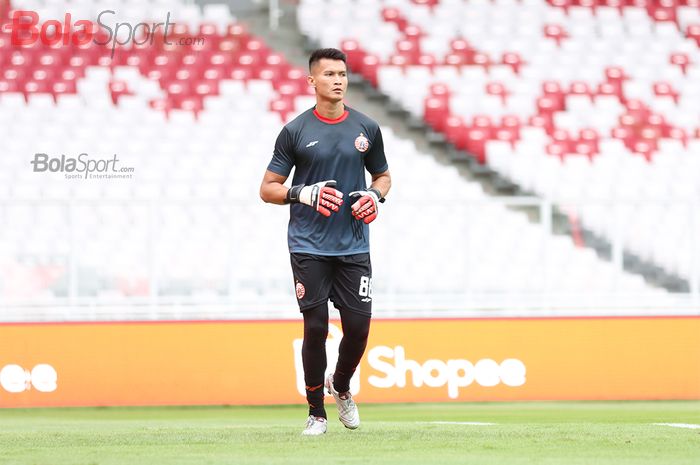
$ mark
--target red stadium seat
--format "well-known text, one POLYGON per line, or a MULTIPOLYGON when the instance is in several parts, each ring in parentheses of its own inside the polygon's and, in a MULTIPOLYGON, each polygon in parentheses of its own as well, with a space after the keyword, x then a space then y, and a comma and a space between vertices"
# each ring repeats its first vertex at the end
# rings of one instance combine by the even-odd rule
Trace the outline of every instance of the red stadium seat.
POLYGON ((575 4, 573 0, 548 0, 548 4, 549 3, 553 6, 562 8, 567 9, 571 6, 575 4))
POLYGON ((227 39, 233 40, 238 43, 242 46, 246 46, 247 42, 252 38, 246 26, 240 23, 235 23, 228 26, 226 36, 227 39))
POLYGON ((469 63, 473 62, 473 57, 476 51, 469 43, 466 39, 460 38, 454 39, 450 42, 450 48, 453 54, 459 55, 464 58, 464 63, 469 63))
POLYGON ((691 39, 695 40, 696 44, 700 47, 700 24, 695 24, 697 25, 691 25, 687 26, 686 31, 686 36, 691 39))
POLYGON ((275 112, 279 114, 283 122, 287 122, 289 114, 293 113, 294 109, 294 101, 287 99, 277 99, 272 101, 271 100, 269 107, 270 111, 275 112))
POLYGON ((449 116, 449 103, 443 98, 430 96, 425 99, 424 106, 424 119, 428 125, 437 131, 443 131, 446 121, 449 116))
POLYGON ((565 100, 565 93, 559 83, 554 81, 544 81, 542 84, 542 89, 544 96, 549 99, 552 103, 554 111, 564 110, 565 100))
POLYGON ((154 109, 162 111, 167 114, 173 107, 171 103, 168 99, 155 99, 150 101, 149 102, 149 106, 154 109))
POLYGON ((651 8, 651 15, 654 20, 658 22, 676 22, 676 7, 670 7, 656 6, 651 8))
POLYGON ((13 81, 0 78, 0 93, 13 92, 18 92, 19 90, 19 86, 17 82, 18 81, 13 81))
POLYGON ((501 119, 499 130, 504 130, 508 131, 512 133, 514 138, 517 139, 520 137, 520 131, 521 125, 520 118, 515 115, 504 115, 501 119))
POLYGON ((52 86, 51 91, 55 98, 58 99, 59 96, 65 94, 74 94, 77 92, 76 85, 75 81, 61 80, 63 81, 55 81, 52 86))
POLYGON ((650 160, 655 150, 655 146, 646 141, 638 140, 630 147, 633 152, 644 157, 645 159, 650 160))
POLYGON ((580 81, 575 81, 570 84, 568 91, 568 94, 573 95, 578 95, 587 96, 592 99, 594 94, 594 93, 590 88, 586 82, 580 81))
POLYGON ((679 66, 684 74, 686 74, 688 66, 691 64, 688 54, 684 53, 673 53, 669 59, 669 63, 675 65, 679 66))
POLYGON ((445 122, 445 135, 447 140, 460 150, 464 150, 466 147, 466 131, 467 129, 464 121, 461 117, 455 116, 449 116, 445 122))
POLYGON ((226 74, 222 68, 216 67, 210 67, 205 68, 201 74, 204 80, 211 81, 215 81, 217 82, 225 78, 226 74))
POLYGON ((351 39, 346 39, 341 42, 340 49, 346 54, 347 60, 347 64, 350 70, 355 71, 359 71, 362 65, 362 61, 366 53, 362 48, 357 40, 351 39))
POLYGON ((31 94, 42 93, 50 93, 51 88, 48 82, 45 81, 29 80, 24 82, 23 89, 26 98, 28 99, 31 94))
POLYGON ((422 30, 419 26, 408 24, 403 32, 406 40, 412 41, 420 48, 420 41, 424 34, 422 30))
POLYGON ((190 96, 185 98, 184 98, 179 101, 179 108, 183 110, 192 111, 196 115, 203 109, 202 96, 190 96))
POLYGON ((623 126, 621 127, 616 127, 611 130, 611 138, 618 139, 624 142, 627 147, 632 146, 636 138, 632 129, 623 126))
POLYGON ((510 66, 517 75, 520 71, 520 70, 524 63, 522 59, 518 53, 507 52, 502 55, 501 63, 510 66))
POLYGON ((471 61, 468 60, 467 64, 473 65, 477 65, 483 67, 488 70, 488 69, 492 63, 491 60, 487 54, 477 52, 472 55, 471 61))
POLYGON ((254 78, 253 70, 249 67, 245 68, 241 67, 233 67, 229 72, 226 78, 236 80, 242 81, 246 81, 250 80, 254 78))
POLYGON ((398 29, 403 32, 408 24, 408 21, 403 16, 398 8, 390 7, 386 7, 382 9, 382 16, 385 22, 395 23, 398 29))
POLYGON ((406 57, 409 64, 418 63, 418 59, 421 54, 420 47, 418 42, 414 40, 401 39, 396 42, 396 49, 399 55, 406 57))
POLYGON ((595 94, 597 96, 602 96, 607 95, 612 96, 621 97, 622 90, 621 86, 616 85, 610 82, 602 82, 598 84, 595 94))
POLYGON ((647 117, 646 124, 649 128, 654 129, 657 134, 657 138, 662 137, 668 137, 670 130, 670 125, 666 122, 664 116, 657 114, 651 114, 647 117))
POLYGON ((112 100, 114 104, 117 104, 120 97, 124 95, 132 95, 128 88, 127 83, 123 81, 114 80, 109 83, 109 89, 112 100))
POLYGON ((284 78, 284 74, 283 70, 279 67, 268 66, 264 66, 256 69, 255 77, 264 80, 270 81, 274 85, 279 82, 284 78))
POLYGON ((438 62, 437 58, 433 55, 424 53, 419 56, 416 64, 426 67, 432 70, 438 63, 438 62))
POLYGON ((501 128, 497 128, 495 131, 494 139, 497 140, 510 143, 514 149, 516 143, 518 139, 517 135, 511 131, 507 129, 501 128))
POLYGON ((613 66, 614 67, 609 67, 605 69, 605 77, 607 82, 614 82, 623 81, 629 78, 628 77, 622 68, 613 66))
POLYGON ((432 7, 438 4, 439 4, 439 0, 412 0, 413 3, 420 5, 424 5, 432 7))
POLYGON ((502 83, 495 82, 491 82, 486 84, 485 90, 487 94, 496 96, 500 98, 504 105, 505 105, 509 93, 505 87, 502 83))
POLYGON ((224 71, 229 70, 234 66, 235 55, 231 53, 225 53, 218 51, 212 53, 209 58, 209 65, 215 67, 220 68, 224 71))
POLYGON ((201 101, 204 97, 212 95, 218 95, 219 91, 219 87, 218 86, 219 80, 206 80, 202 79, 194 83, 193 86, 194 94, 199 97, 201 101))
POLYGON ((448 53, 444 59, 444 64, 447 65, 460 67, 468 64, 468 59, 463 54, 457 53, 448 53))
POLYGON ((589 147, 586 149, 582 149, 587 152, 584 154, 591 156, 599 152, 599 144, 600 136, 596 130, 592 129, 582 129, 579 133, 578 141, 576 145, 576 153, 583 153, 581 147, 582 146, 589 147))
POLYGON ((684 128, 680 128, 670 127, 668 133, 668 138, 671 139, 676 140, 680 142, 686 147, 688 143, 688 135, 684 128))
POLYGON ((360 72, 365 79, 369 81, 372 85, 376 87, 378 83, 377 75, 380 64, 379 58, 373 55, 366 55, 363 59, 362 66, 360 72))
POLYGON ((483 134, 486 139, 491 139, 495 138, 496 128, 493 121, 489 115, 485 115, 476 115, 473 117, 471 127, 479 130, 483 134))
POLYGON ((568 145, 560 142, 551 142, 546 145, 545 150, 548 155, 554 156, 559 158, 563 158, 568 152, 568 145))
POLYGON ((555 129, 552 134, 551 137, 554 142, 559 144, 565 148, 565 153, 573 153, 575 145, 575 140, 567 130, 563 129, 555 129))
POLYGON ((532 127, 544 129, 547 134, 551 134, 554 130, 553 118, 551 112, 546 114, 539 114, 533 115, 528 118, 527 125, 532 127))
POLYGON ((548 116, 552 118, 554 113, 563 109, 562 105, 558 105, 556 101, 551 97, 546 96, 537 99, 536 103, 538 115, 548 116))
POLYGON ((476 159, 479 163, 484 164, 486 160, 485 148, 487 140, 488 140, 487 133, 478 128, 471 128, 467 130, 466 139, 466 148, 470 153, 474 155, 476 159))
POLYGON ((557 25, 553 25, 545 25, 543 31, 545 37, 554 40, 560 47, 563 40, 568 39, 568 34, 562 26, 557 25))
POLYGON ((400 54, 394 54, 389 58, 388 63, 390 65, 399 67, 403 69, 407 66, 413 64, 411 56, 400 54))

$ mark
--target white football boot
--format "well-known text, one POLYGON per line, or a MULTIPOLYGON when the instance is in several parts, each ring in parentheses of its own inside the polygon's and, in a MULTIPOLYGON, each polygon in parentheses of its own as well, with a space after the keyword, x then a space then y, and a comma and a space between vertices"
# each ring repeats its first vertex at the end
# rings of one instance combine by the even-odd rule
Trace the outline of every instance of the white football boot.
POLYGON ((360 423, 359 411, 349 392, 347 399, 342 399, 339 394, 335 389, 333 385, 333 374, 329 374, 326 380, 325 385, 329 393, 333 395, 338 408, 339 418, 345 427, 349 429, 355 429, 359 427, 360 423))
POLYGON ((327 432, 327 420, 321 417, 317 417, 310 415, 307 420, 305 428, 302 432, 302 435, 315 436, 321 435, 327 432))

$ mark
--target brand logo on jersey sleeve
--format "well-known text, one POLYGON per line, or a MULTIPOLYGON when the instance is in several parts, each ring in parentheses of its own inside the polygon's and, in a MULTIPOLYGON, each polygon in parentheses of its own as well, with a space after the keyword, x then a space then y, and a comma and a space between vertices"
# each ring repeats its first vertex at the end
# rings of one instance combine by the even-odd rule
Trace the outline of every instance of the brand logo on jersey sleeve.
POLYGON ((363 153, 367 151, 369 147, 369 140, 365 137, 363 133, 359 133, 361 134, 355 139, 354 145, 355 147, 358 151, 363 153))
POLYGON ((312 147, 316 145, 320 141, 316 140, 315 141, 309 142, 306 146, 306 148, 312 147))

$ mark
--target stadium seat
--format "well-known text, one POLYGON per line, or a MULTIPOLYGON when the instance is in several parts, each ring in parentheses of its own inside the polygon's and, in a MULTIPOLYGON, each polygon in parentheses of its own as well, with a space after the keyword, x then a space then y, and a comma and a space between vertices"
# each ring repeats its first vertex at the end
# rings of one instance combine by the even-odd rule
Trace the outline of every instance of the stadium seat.
MULTIPOLYGON (((0 137, 5 151, 0 162, 0 213, 14 220, 0 228, 0 243, 15 264, 29 256, 38 263, 18 290, 0 289, 4 302, 27 302, 44 294, 63 302, 68 294, 68 265, 47 265, 57 240, 27 233, 49 229, 64 239, 77 230, 77 297, 96 304, 157 296, 169 302, 191 302, 214 294, 224 300, 245 294, 260 299, 280 295, 293 304, 283 234, 287 217, 270 213, 257 197, 260 178, 269 160, 271 147, 283 123, 313 104, 303 69, 294 67, 232 16, 226 6, 189 4, 179 12, 184 22, 175 33, 207 36, 205 48, 170 48, 160 42, 155 49, 120 48, 111 62, 106 49, 93 46, 65 55, 60 51, 29 48, 18 54, 10 51, 0 33, 0 137), (26 154, 49 149, 76 155, 116 153, 125 165, 135 167, 136 181, 64 184, 26 173, 26 154), (152 266, 150 252, 158 258, 155 283, 145 271, 152 266), (6 199, 34 200, 31 206, 6 204, 6 199), (76 202, 75 210, 66 215, 66 205, 76 202), (40 137, 36 135, 37 121, 42 121, 40 137)), ((663 64, 680 70, 678 83, 655 75, 646 87, 654 96, 667 97, 694 117, 695 127, 673 127, 671 118, 655 119, 656 109, 624 96, 625 82, 638 77, 605 56, 596 62, 599 82, 578 82, 574 72, 547 83, 546 72, 585 50, 565 45, 578 35, 593 36, 577 24, 594 25, 598 14, 578 12, 571 22, 560 8, 574 8, 574 2, 550 6, 533 2, 514 2, 510 19, 531 18, 516 28, 523 41, 496 23, 485 38, 469 30, 469 37, 452 37, 467 24, 482 25, 492 2, 403 2, 363 2, 363 8, 338 7, 339 3, 301 1, 297 14, 301 29, 347 51, 350 67, 382 90, 396 79, 402 84, 392 96, 458 147, 537 194, 556 201, 588 190, 609 191, 617 168, 653 183, 697 193, 697 162, 677 156, 675 168, 666 167, 659 156, 697 150, 697 108, 691 103, 695 90, 690 84, 698 57, 694 50, 666 46, 663 64), (338 34, 317 26, 332 7, 369 25, 338 34), (568 132, 559 126, 559 114, 575 113, 575 109, 613 123, 601 128, 575 122, 568 132), (452 19, 442 32, 426 26, 433 16, 452 19), (655 148, 639 158, 630 152, 640 144, 655 148), (624 130, 621 141, 610 135, 624 130), (376 34, 352 37, 354 31, 376 34)), ((552 285, 577 293, 634 292, 641 296, 664 294, 576 247, 570 238, 558 237, 486 195, 479 183, 464 180, 453 167, 440 164, 387 127, 383 129, 387 154, 402 154, 391 166, 397 181, 383 221, 376 224, 377 261, 390 264, 391 269, 377 268, 377 291, 399 295, 417 292, 467 295, 526 292, 552 285), (458 202, 432 212, 434 224, 449 216, 453 228, 402 228, 415 217, 409 202, 425 178, 442 179, 458 202), (566 259, 540 263, 544 248, 566 259), (394 253, 403 248, 416 250, 416 255, 394 253), (430 257, 456 257, 442 264, 430 257)), ((649 235, 633 244, 675 271, 689 273, 687 264, 673 259, 687 239, 675 246, 649 235)), ((583 214, 582 221, 602 231, 608 226, 602 216, 583 214)), ((620 183, 619 191, 640 194, 643 182, 620 183)), ((677 11, 673 21, 693 19, 677 11)), ((670 215, 665 220, 674 223, 684 216, 670 215)))
MULTIPOLYGON (((546 164, 552 172, 538 181, 536 192, 542 196, 556 196, 557 172, 573 173, 585 165, 568 160, 587 160, 595 174, 599 163, 605 167, 613 153, 652 165, 657 157, 680 147, 695 147, 700 127, 700 114, 695 103, 700 97, 700 90, 697 86, 700 36, 697 30, 700 19, 697 6, 679 2, 652 2, 640 9, 637 3, 554 0, 546 2, 513 2, 504 11, 494 2, 438 2, 429 9, 400 1, 364 18, 391 23, 399 34, 393 52, 373 58, 368 80, 445 136, 455 147, 469 151, 479 160, 494 164, 516 183, 532 187, 533 178, 514 155, 523 146, 544 159, 554 154, 561 162, 546 164), (418 49, 434 51, 437 62, 426 66, 426 72, 402 72, 408 61, 414 67, 418 49), (509 30, 486 20, 490 14, 503 18, 528 18, 509 30), (517 115, 521 127, 517 130, 493 124, 510 114, 517 115), (408 57, 392 76, 390 56, 400 53, 402 47, 408 57), (544 129, 545 140, 522 140, 528 129, 544 129), (447 84, 451 92, 436 96, 430 89, 437 83, 447 84), (404 93, 388 84, 398 76, 404 93), (497 66, 509 66, 512 75, 506 75, 497 66), (429 27, 439 21, 444 27, 429 27)), ((590 189, 567 191, 567 196, 612 193, 620 180, 606 172, 600 179, 588 175, 590 189)), ((368 48, 373 40, 370 28, 367 33, 346 37, 357 50, 368 48)), ((314 15, 323 15, 327 2, 314 2, 314 15)), ((656 179, 655 183, 675 185, 673 176, 656 179)), ((651 236, 646 243, 646 255, 658 241, 651 236)), ((299 19, 310 10, 302 0, 299 19)), ((582 215, 583 226, 598 220, 582 215)), ((620 185, 623 192, 639 183, 620 185)), ((305 33, 314 38, 314 30, 305 33)))

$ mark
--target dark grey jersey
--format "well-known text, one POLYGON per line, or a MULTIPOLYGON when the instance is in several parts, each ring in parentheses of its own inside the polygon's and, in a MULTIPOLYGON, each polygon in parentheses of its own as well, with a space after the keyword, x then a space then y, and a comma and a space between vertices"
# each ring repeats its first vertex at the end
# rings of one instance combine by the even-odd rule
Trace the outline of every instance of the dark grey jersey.
POLYGON ((350 191, 366 190, 365 169, 373 175, 388 170, 380 128, 376 122, 365 115, 346 106, 345 114, 334 121, 323 118, 314 108, 307 110, 285 126, 277 138, 272 159, 267 169, 282 176, 288 176, 294 166, 293 185, 303 184, 308 185, 327 180, 337 180, 336 188, 344 193, 344 202, 339 211, 325 218, 307 205, 293 203, 290 208, 290 220, 288 230, 289 252, 331 256, 348 255, 369 252, 369 226, 353 218, 350 210, 351 204, 350 191))

